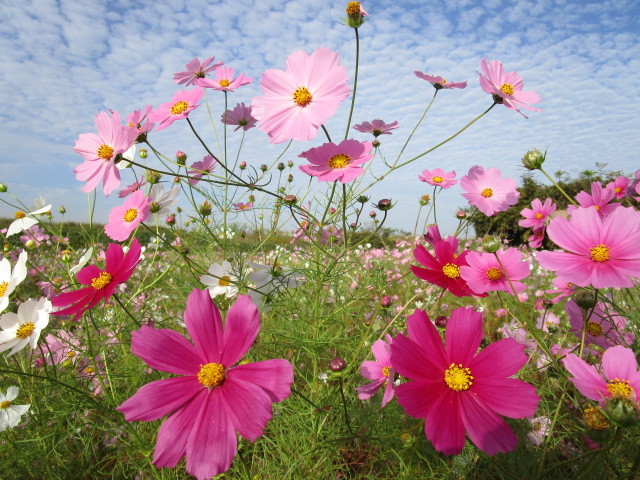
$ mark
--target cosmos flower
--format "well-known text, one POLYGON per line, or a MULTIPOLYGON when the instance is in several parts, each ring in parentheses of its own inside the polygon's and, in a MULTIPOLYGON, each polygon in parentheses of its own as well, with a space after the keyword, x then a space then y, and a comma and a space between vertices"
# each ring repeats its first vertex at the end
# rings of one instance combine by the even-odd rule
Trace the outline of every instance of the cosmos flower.
POLYGON ((353 128, 363 133, 372 133, 375 138, 383 134, 387 134, 392 135, 391 130, 398 128, 398 123, 397 121, 387 124, 380 119, 376 119, 371 121, 371 123, 367 122, 364 122, 361 124, 354 125, 353 128))
POLYGON ((124 198, 130 195, 141 188, 143 186, 147 183, 145 178, 141 176, 140 180, 138 180, 118 192, 118 197, 120 198, 124 198))
POLYGON ((604 218, 620 206, 620 203, 610 203, 615 197, 615 190, 606 188, 603 189, 600 182, 593 182, 591 185, 591 195, 583 191, 579 192, 575 197, 578 202, 579 207, 570 204, 567 208, 568 213, 571 214, 578 208, 592 208, 597 211, 600 217, 604 218))
POLYGON ((280 143, 290 140, 312 140, 316 135, 319 127, 335 114, 339 105, 349 94, 351 90, 347 83, 346 66, 338 66, 339 58, 338 54, 326 48, 318 48, 310 55, 303 51, 297 51, 291 54, 286 61, 287 67, 286 71, 271 69, 264 72, 261 79, 261 86, 264 96, 252 98, 253 115, 258 119, 260 129, 267 132, 272 143, 280 143))
POLYGON ((219 312, 206 291, 194 289, 189 296, 184 316, 184 321, 192 343, 175 331, 144 326, 132 333, 132 352, 152 368, 180 376, 153 381, 141 387, 139 391, 116 409, 124 413, 126 421, 152 421, 168 415, 158 432, 153 463, 159 467, 175 467, 182 457, 186 457, 186 471, 200 480, 209 479, 225 471, 230 467, 237 450, 237 432, 252 443, 264 433, 265 426, 272 416, 272 404, 288 398, 293 377, 293 367, 287 360, 276 359, 237 365, 252 345, 260 329, 258 310, 247 295, 242 295, 229 309, 224 326, 219 312))
POLYGON ((525 92, 522 90, 524 83, 521 77, 515 72, 504 72, 502 62, 494 60, 488 63, 485 57, 481 62, 481 68, 483 73, 479 73, 479 77, 481 88, 487 93, 492 94, 495 102, 502 104, 506 107, 516 111, 521 114, 526 118, 529 118, 522 113, 518 107, 538 112, 541 110, 533 107, 527 104, 534 104, 539 102, 541 98, 533 91, 525 92))
POLYGON ((238 289, 237 284, 238 278, 234 273, 231 265, 228 261, 223 261, 222 264, 215 263, 210 266, 206 274, 200 277, 200 282, 206 286, 210 294, 211 298, 224 294, 226 298, 231 298, 238 294, 238 289))
POLYGON ((500 249, 494 253, 470 252, 466 257, 467 266, 460 266, 460 273, 470 289, 477 294, 485 293, 491 291, 504 291, 511 294, 519 293, 525 290, 526 286, 520 281, 530 274, 529 262, 523 261, 522 252, 515 248, 509 248, 506 250, 500 249))
POLYGON ((574 300, 568 300, 565 305, 565 309, 568 316, 571 327, 571 332, 580 340, 582 340, 584 331, 584 341, 585 345, 596 345, 605 350, 612 346, 621 345, 626 346, 633 343, 633 333, 624 331, 627 324, 626 319, 618 314, 614 311, 608 312, 603 303, 599 302, 591 309, 584 311, 578 306, 574 300))
POLYGON ((223 62, 215 62, 214 64, 215 57, 210 57, 205 59, 201 64, 197 57, 186 64, 186 71, 178 72, 174 74, 174 82, 178 84, 184 84, 187 86, 195 84, 197 80, 204 78, 213 70, 223 65, 223 62))
POLYGON ((556 211, 556 206, 551 198, 546 198, 544 204, 537 198, 532 201, 532 209, 525 208, 521 211, 521 215, 526 218, 519 221, 517 225, 527 228, 532 228, 537 229, 545 227, 547 219, 556 211))
POLYGON ((232 92, 236 89, 252 82, 252 78, 245 77, 244 73, 240 73, 237 78, 233 78, 235 73, 233 69, 225 66, 221 66, 214 71, 215 78, 200 78, 195 81, 196 85, 202 87, 220 91, 232 92))
POLYGON ((180 192, 180 186, 174 186, 165 193, 163 184, 157 183, 152 186, 149 193, 149 197, 150 201, 149 206, 149 211, 150 215, 155 215, 156 218, 170 214, 170 208, 177 204, 178 200, 176 198, 180 192))
POLYGON ((513 179, 508 178, 502 179, 499 170, 495 168, 487 168, 486 170, 480 166, 474 166, 469 171, 467 175, 461 178, 460 183, 461 188, 467 193, 462 194, 468 201, 470 205, 477 207, 481 212, 488 216, 507 210, 510 206, 516 204, 520 195, 516 188, 517 182, 513 179))
POLYGON ((252 114, 252 106, 247 107, 244 103, 238 103, 233 110, 228 110, 222 114, 221 119, 222 123, 229 125, 236 125, 235 131, 241 128, 245 131, 256 126, 257 120, 252 114))
POLYGON ((623 198, 627 195, 628 188, 631 182, 630 178, 623 176, 618 176, 614 181, 610 182, 606 185, 606 188, 614 192, 614 197, 619 200, 623 198))
POLYGON ((134 130, 137 133, 136 142, 141 143, 146 140, 146 134, 154 128, 155 123, 148 121, 147 117, 152 110, 152 105, 148 105, 142 110, 135 110, 126 117, 126 123, 129 128, 134 130))
POLYGON ((191 186, 195 185, 199 182, 203 175, 208 175, 214 171, 216 167, 217 163, 215 159, 210 155, 204 156, 202 161, 195 162, 191 165, 191 169, 186 172, 189 177, 188 181, 191 186))
POLYGON ((434 76, 422 73, 421 71, 414 71, 414 73, 417 77, 427 81, 433 85, 436 90, 445 89, 451 89, 455 88, 462 89, 466 88, 468 82, 449 82, 441 76, 434 76))
POLYGON ((50 204, 30 212, 17 211, 14 215, 15 219, 9 226, 6 233, 6 237, 7 237, 28 229, 37 224, 38 220, 33 216, 48 212, 52 209, 50 204))
POLYGON ((349 183, 365 172, 361 165, 370 160, 374 156, 370 152, 372 148, 372 142, 361 142, 351 139, 347 139, 337 145, 333 143, 326 143, 318 147, 313 148, 300 154, 299 157, 307 159, 310 163, 299 167, 301 171, 309 175, 318 177, 318 181, 333 181, 338 180, 343 183, 349 183))
POLYGON ((0 312, 4 311, 9 303, 9 297, 16 287, 19 284, 26 278, 27 272, 26 264, 27 258, 27 252, 23 250, 20 254, 13 269, 11 268, 11 264, 7 258, 2 258, 0 261, 0 312))
POLYGON ((444 189, 448 189, 458 183, 458 180, 454 180, 456 173, 455 171, 447 172, 440 168, 436 168, 432 170, 423 170, 422 174, 417 176, 419 180, 433 186, 439 186, 444 189))
POLYGON ((139 224, 147 219, 149 215, 151 199, 145 195, 142 190, 137 190, 129 197, 124 202, 121 206, 113 208, 109 215, 108 222, 104 229, 105 233, 112 239, 118 241, 123 241, 127 240, 133 231, 137 228, 139 224))
POLYGON ((175 93, 171 102, 164 103, 149 113, 148 117, 149 121, 159 122, 156 131, 166 128, 176 121, 188 117, 189 113, 199 106, 199 102, 203 95, 204 91, 202 88, 195 88, 191 90, 181 90, 175 93))
POLYGON ((34 350, 41 332, 49 324, 49 315, 52 305, 50 301, 44 297, 39 300, 29 299, 19 305, 17 313, 7 312, 0 317, 0 326, 2 330, 0 333, 0 352, 11 349, 8 356, 12 355, 23 348, 28 344, 34 350))
POLYGON ((393 398, 395 391, 395 383, 396 373, 391 363, 391 349, 392 339, 387 333, 386 340, 377 340, 371 347, 375 360, 373 361, 365 361, 361 364, 360 371, 362 376, 373 382, 357 387, 358 395, 359 399, 364 400, 371 398, 384 384, 385 387, 381 407, 383 407, 393 398))
POLYGON ((21 418, 29 409, 30 405, 16 405, 12 402, 17 398, 20 389, 16 386, 10 386, 7 390, 6 394, 0 393, 0 433, 10 428, 16 427, 20 422, 21 418))

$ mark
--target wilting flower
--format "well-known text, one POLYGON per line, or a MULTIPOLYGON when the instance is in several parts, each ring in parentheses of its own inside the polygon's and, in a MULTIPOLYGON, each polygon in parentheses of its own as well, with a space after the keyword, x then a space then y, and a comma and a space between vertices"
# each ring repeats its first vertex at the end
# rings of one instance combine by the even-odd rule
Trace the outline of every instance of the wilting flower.
POLYGON ((38 220, 32 216, 43 214, 51 210, 51 204, 42 207, 31 212, 16 211, 15 215, 15 219, 9 226, 6 233, 6 237, 10 236, 30 228, 38 223, 38 220))
POLYGON ((502 62, 493 59, 488 65, 485 57, 481 62, 481 68, 483 73, 479 73, 479 77, 481 87, 485 92, 493 95, 493 99, 497 103, 503 104, 508 108, 516 111, 521 114, 526 118, 529 118, 521 112, 518 107, 538 112, 541 110, 533 107, 527 104, 539 103, 540 98, 534 91, 526 92, 522 91, 524 83, 521 77, 515 72, 503 72, 503 67, 502 62))
POLYGON ((155 122, 160 122, 156 129, 158 131, 168 127, 176 120, 187 118, 190 112, 199 106, 197 102, 202 98, 204 91, 202 88, 195 88, 191 90, 180 90, 174 94, 171 102, 164 103, 152 111, 148 116, 149 120, 155 122))
POLYGON ((229 125, 237 125, 237 127, 233 130, 236 131, 241 128, 245 131, 256 126, 257 120, 252 114, 252 106, 247 107, 244 103, 240 103, 232 110, 228 110, 222 114, 221 119, 222 123, 229 125))
POLYGON ((0 261, 0 312, 5 310, 9 303, 9 297, 16 287, 19 284, 26 278, 27 270, 26 266, 27 256, 27 251, 21 252, 15 265, 12 271, 10 261, 6 258, 2 258, 0 261))
POLYGON ((293 380, 293 367, 287 360, 276 359, 237 365, 253 343, 260 329, 258 311, 247 295, 240 296, 228 311, 224 328, 219 312, 206 291, 194 289, 189 296, 184 316, 185 325, 193 344, 175 331, 144 326, 132 333, 132 352, 143 360, 152 368, 181 376, 154 381, 141 387, 137 393, 118 407, 128 421, 152 421, 168 415, 158 432, 154 454, 154 464, 159 467, 175 467, 182 457, 186 457, 186 471, 200 480, 208 479, 225 471, 230 467, 237 450, 236 432, 252 442, 263 434, 265 426, 272 416, 272 404, 286 399, 290 394, 290 386, 293 380))
POLYGON ((433 85, 436 90, 457 88, 462 89, 466 88, 468 82, 449 82, 441 76, 434 76, 423 73, 419 71, 414 71, 414 74, 418 77, 429 82, 433 85))
POLYGON ((520 281, 530 274, 529 262, 523 261, 521 252, 515 248, 509 248, 506 250, 498 249, 495 254, 480 252, 470 252, 466 257, 467 266, 460 266, 460 274, 470 288, 477 294, 492 291, 504 291, 513 295, 524 291, 527 287, 520 281))
POLYGON ((363 133, 372 133, 375 138, 383 134, 391 134, 391 130, 398 128, 398 123, 399 122, 395 121, 389 124, 385 124, 385 122, 380 119, 376 119, 371 121, 371 123, 367 122, 363 122, 362 124, 354 125, 353 128, 363 133))
POLYGON ((541 266, 548 270, 560 272, 563 279, 576 285, 584 287, 591 285, 595 288, 622 287, 630 287, 634 285, 630 277, 640 277, 640 213, 631 208, 619 207, 603 219, 594 208, 579 208, 574 211, 569 220, 559 217, 553 218, 547 229, 549 237, 553 242, 569 252, 546 251, 538 252, 536 257, 541 266))
POLYGON ((240 87, 251 83, 252 78, 245 77, 244 73, 240 73, 237 78, 233 78, 235 73, 234 69, 225 66, 221 66, 214 71, 215 78, 199 78, 195 83, 199 86, 206 88, 210 88, 214 90, 231 92, 240 87))
POLYGON ((346 66, 338 66, 339 58, 338 54, 326 48, 318 48, 310 55, 303 51, 294 52, 287 58, 287 70, 269 69, 263 73, 261 81, 263 96, 252 98, 253 113, 260 123, 259 128, 268 133, 271 143, 280 143, 290 140, 311 140, 316 136, 318 127, 327 121, 336 112, 340 102, 348 96, 351 90, 347 83, 346 66))
POLYGON ((591 185, 591 195, 583 191, 579 192, 575 197, 579 204, 579 207, 572 205, 567 206, 567 211, 571 214, 578 208, 592 208, 597 211, 601 218, 605 217, 621 205, 618 203, 609 203, 615 198, 615 191, 611 189, 605 188, 603 189, 600 182, 593 182, 591 185))
POLYGON ((422 174, 418 175, 418 179, 423 182, 427 183, 434 186, 439 186, 444 189, 448 189, 458 183, 458 180, 454 180, 456 173, 455 171, 447 172, 440 168, 436 168, 432 170, 423 170, 422 174))
POLYGON ((224 294, 228 299, 233 297, 238 294, 237 277, 233 272, 232 265, 228 262, 223 260, 222 264, 215 263, 210 266, 206 274, 200 277, 200 282, 206 286, 210 294, 211 298, 224 294))
POLYGON ((371 347, 375 361, 365 361, 361 364, 360 371, 363 377, 373 382, 357 387, 358 395, 359 399, 364 400, 371 398, 384 384, 385 388, 381 406, 383 407, 393 398, 395 390, 395 380, 396 374, 391 362, 391 349, 392 339, 387 333, 386 340, 377 340, 371 347))
POLYGON ((0 432, 2 432, 9 428, 15 428, 20 422, 22 414, 23 416, 29 409, 30 405, 14 405, 13 400, 17 398, 20 389, 16 386, 10 386, 7 390, 6 395, 0 392, 0 432))
POLYGON ((556 206, 551 198, 546 198, 544 204, 537 198, 532 201, 532 209, 525 208, 521 211, 521 215, 526 218, 519 221, 518 225, 525 228, 531 227, 537 229, 545 227, 548 217, 556 211, 556 206))
POLYGON ((145 221, 149 215, 150 206, 151 199, 145 195, 142 190, 138 190, 128 197, 121 206, 113 208, 110 213, 107 224, 104 229, 105 233, 112 239, 118 241, 125 241, 141 222, 145 221))
POLYGON ((474 166, 469 171, 467 175, 461 178, 460 183, 461 188, 467 193, 462 194, 468 201, 470 205, 475 206, 483 213, 488 216, 492 216, 496 213, 507 210, 510 206, 516 204, 520 195, 516 188, 517 182, 513 179, 508 178, 502 179, 499 170, 495 168, 487 168, 486 170, 480 166, 474 166))
POLYGON ((300 154, 299 157, 307 159, 310 163, 299 167, 301 171, 309 175, 318 177, 318 181, 333 181, 338 180, 343 183, 349 183, 364 172, 361 165, 370 160, 374 156, 370 152, 372 148, 371 142, 361 142, 351 139, 347 139, 337 145, 333 143, 326 143, 318 147, 313 148, 300 154))
POLYGON ((105 254, 105 268, 101 269, 93 265, 82 268, 75 277, 79 283, 88 286, 78 290, 62 293, 56 296, 52 301, 53 306, 60 308, 51 315, 73 315, 76 320, 86 311, 92 308, 102 299, 107 299, 113 295, 117 287, 129 279, 140 260, 141 248, 138 240, 134 238, 128 251, 124 253, 122 246, 113 243, 109 244, 105 254))
POLYGON ((411 380, 396 387, 398 402, 408 414, 416 418, 425 418, 425 434, 436 450, 448 455, 461 453, 465 443, 465 431, 476 446, 489 455, 514 450, 517 444, 517 436, 498 414, 511 418, 531 417, 536 411, 539 399, 533 386, 512 377, 528 362, 523 345, 510 338, 498 341, 476 354, 482 338, 482 315, 469 308, 456 308, 446 324, 446 348, 436 329, 424 311, 417 309, 407 320, 408 337, 402 334, 395 337, 391 346, 391 362, 396 371, 411 380))
POLYGON ((197 57, 190 61, 186 66, 186 71, 178 72, 174 74, 174 82, 178 84, 184 84, 188 86, 196 83, 196 81, 202 78, 205 78, 208 73, 224 64, 221 62, 215 62, 214 64, 215 57, 210 57, 205 59, 201 64, 197 57))
POLYGON ((49 323, 49 315, 52 305, 50 301, 44 297, 39 300, 34 300, 30 299, 20 304, 17 313, 7 312, 0 317, 0 326, 2 330, 0 333, 0 352, 11 349, 8 355, 9 357, 29 344, 34 350, 41 332, 49 323))
POLYGON ((190 185, 195 185, 199 182, 203 175, 208 175, 213 172, 216 167, 217 163, 214 158, 210 155, 204 156, 202 161, 195 162, 189 167, 192 168, 186 172, 189 177, 189 181, 188 179, 190 185))

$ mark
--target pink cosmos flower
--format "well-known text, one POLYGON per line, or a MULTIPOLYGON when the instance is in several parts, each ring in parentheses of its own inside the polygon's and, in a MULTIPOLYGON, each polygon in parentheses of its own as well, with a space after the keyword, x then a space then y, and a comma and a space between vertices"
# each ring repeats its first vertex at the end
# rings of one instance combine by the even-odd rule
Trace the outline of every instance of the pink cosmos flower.
POLYGON ((105 254, 105 268, 101 269, 93 265, 82 268, 77 274, 76 278, 80 284, 88 286, 78 290, 62 293, 52 299, 52 306, 57 307, 65 307, 51 313, 53 315, 73 315, 76 321, 83 313, 93 307, 102 299, 107 299, 113 295, 117 287, 128 280, 140 260, 141 247, 137 239, 134 239, 128 251, 124 253, 122 246, 112 243, 108 247, 105 254))
POLYGON ((576 285, 584 287, 591 285, 595 288, 622 287, 630 287, 634 285, 630 277, 640 277, 640 213, 632 208, 619 207, 604 219, 600 218, 599 213, 592 208, 577 208, 569 220, 559 217, 553 218, 547 229, 550 240, 568 252, 546 251, 538 252, 536 258, 544 269, 560 272, 563 279, 576 285))
POLYGON ((512 418, 531 417, 536 411, 539 399, 533 386, 512 377, 527 363, 524 346, 509 338, 500 340, 477 353, 482 337, 482 315, 469 308, 456 308, 446 324, 446 346, 424 311, 417 309, 407 320, 408 337, 402 334, 395 337, 391 346, 391 362, 396 371, 411 380, 396 387, 398 402, 410 416, 425 419, 425 434, 436 450, 448 455, 461 453, 465 443, 465 431, 476 446, 489 455, 514 450, 517 444, 517 437, 500 415, 512 418))
POLYGON ((125 241, 129 236, 138 226, 138 225, 149 217, 151 199, 145 195, 142 190, 138 190, 128 197, 121 206, 113 208, 110 213, 107 224, 104 229, 106 234, 112 239, 118 241, 125 241))
POLYGON ((200 78, 195 81, 196 85, 202 87, 220 91, 232 92, 239 87, 252 83, 252 78, 245 77, 244 73, 240 73, 237 78, 233 78, 235 73, 234 69, 225 66, 221 66, 214 71, 215 78, 200 78))
POLYGON ((195 88, 191 90, 181 90, 175 93, 171 102, 165 103, 160 106, 149 113, 148 117, 149 121, 160 122, 156 129, 158 131, 168 127, 175 121, 189 117, 189 113, 199 106, 197 102, 202 98, 204 91, 202 88, 195 88))
POLYGON ((396 374, 391 364, 391 350, 392 338, 387 333, 386 340, 377 340, 371 347, 375 361, 365 361, 361 364, 360 371, 363 377, 372 381, 371 383, 357 387, 358 395, 359 399, 365 400, 370 398, 385 384, 385 390, 383 395, 381 408, 383 407, 393 398, 395 391, 395 380, 396 374))
POLYGON ((448 189, 458 183, 458 180, 454 180, 456 173, 455 171, 447 172, 440 168, 436 168, 432 170, 423 170, 422 174, 418 175, 418 179, 423 182, 427 183, 434 186, 439 186, 444 189, 448 189))
MULTIPOLYGON (((581 207, 586 208, 592 208, 597 211, 601 218, 605 217, 621 205, 618 203, 610 203, 613 199, 615 195, 615 190, 611 190, 607 188, 603 189, 600 182, 593 182, 591 185, 591 195, 583 191, 579 192, 575 197, 581 207)), ((567 210, 571 215, 578 207, 573 205, 568 205, 567 210)))
POLYGON ((516 190, 517 181, 509 178, 502 179, 499 170, 495 168, 488 168, 485 170, 480 166, 474 166, 469 171, 467 175, 461 178, 460 183, 461 188, 468 193, 461 194, 468 200, 469 204, 476 207, 487 216, 491 216, 498 212, 505 211, 512 205, 516 204, 521 193, 516 190))
POLYGON ((217 163, 211 155, 206 155, 208 156, 204 156, 202 161, 195 162, 190 166, 191 170, 188 170, 187 174, 190 178, 189 179, 189 185, 195 185, 199 182, 203 175, 209 175, 215 170, 217 163))
POLYGON ((337 145, 333 143, 326 143, 318 147, 313 148, 300 154, 299 157, 307 159, 310 163, 299 167, 301 171, 309 175, 318 177, 318 181, 333 181, 338 180, 343 183, 348 183, 365 172, 360 166, 369 160, 374 156, 370 152, 372 148, 372 143, 367 141, 361 142, 351 139, 347 139, 337 145))
POLYGON ((111 192, 120 186, 120 175, 116 163, 121 157, 135 142, 137 133, 131 129, 122 126, 120 116, 117 112, 101 112, 95 116, 95 121, 99 134, 89 133, 80 134, 75 143, 74 151, 84 157, 85 161, 74 169, 77 180, 88 182, 82 190, 86 192, 93 191, 102 180, 103 193, 108 196, 111 192))
POLYGON ((551 290, 547 290, 543 293, 550 294, 557 294, 557 296, 550 300, 554 303, 557 303, 564 298, 568 297, 574 294, 577 286, 572 283, 565 280, 561 276, 557 275, 552 281, 552 285, 556 288, 551 290))
POLYGON ((205 78, 208 73, 224 64, 221 62, 214 63, 215 57, 210 57, 205 59, 201 64, 197 58, 195 58, 186 65, 186 71, 178 72, 174 74, 174 82, 178 84, 184 84, 188 86, 196 83, 196 81, 202 78, 205 78))
POLYGON ((527 288, 520 280, 530 275, 530 267, 528 262, 522 260, 522 252, 515 248, 510 248, 506 250, 500 249, 494 254, 482 252, 471 252, 466 256, 467 266, 460 266, 460 274, 472 291, 478 294, 493 291, 504 291, 511 294, 518 294, 527 288))
POLYGON ((525 228, 532 228, 537 229, 545 227, 545 223, 549 216, 556 211, 556 206, 551 198, 546 198, 544 204, 537 198, 532 201, 532 209, 524 208, 521 212, 521 216, 526 217, 517 224, 525 228))
POLYGON ((234 208, 238 211, 243 211, 251 209, 254 205, 254 203, 252 202, 239 202, 235 204, 234 203, 234 208))
POLYGON ((623 317, 614 312, 609 313, 602 302, 598 302, 593 309, 584 311, 578 306, 574 300, 570 300, 565 305, 565 309, 569 317, 571 328, 571 332, 575 334, 579 341, 581 340, 584 332, 585 345, 596 345, 606 350, 610 347, 617 345, 627 346, 633 343, 634 338, 632 333, 624 331, 628 321, 623 317))
POLYGON ((423 73, 419 71, 414 71, 414 74, 418 77, 429 82, 433 85, 436 90, 445 89, 451 89, 455 88, 462 89, 466 88, 468 82, 449 82, 441 76, 433 76, 423 73))
POLYGON ((154 128, 155 123, 148 121, 147 117, 152 110, 152 105, 147 105, 144 110, 136 110, 128 115, 126 118, 126 123, 129 128, 134 129, 137 135, 136 142, 141 143, 146 140, 146 134, 154 128))
POLYGON ((615 198, 619 200, 623 198, 627 195, 627 191, 631 181, 628 177, 623 176, 619 176, 613 181, 608 183, 606 187, 609 190, 613 191, 615 198))
POLYGON ((252 110, 251 106, 247 107, 244 103, 240 103, 232 110, 227 110, 221 117, 222 123, 229 125, 237 125, 237 127, 233 130, 236 131, 241 128, 245 131, 256 126, 257 119, 252 116, 252 110))
POLYGON ((276 359, 237 365, 253 343, 260 329, 258 310, 247 295, 241 295, 228 311, 224 327, 218 310, 206 290, 194 289, 189 296, 184 316, 184 321, 192 343, 175 331, 144 326, 132 333, 132 352, 153 368, 180 376, 151 382, 140 388, 137 393, 116 409, 124 413, 126 421, 152 421, 168 415, 158 432, 153 463, 159 467, 175 467, 182 457, 186 456, 186 471, 200 480, 208 479, 228 470, 236 453, 237 445, 236 432, 252 442, 262 435, 266 425, 272 416, 272 403, 283 401, 290 395, 290 386, 293 380, 293 367, 287 360, 276 359))
POLYGON ((383 134, 387 134, 392 135, 391 130, 398 128, 398 124, 397 120, 387 125, 382 119, 376 119, 369 122, 363 122, 362 124, 354 125, 353 128, 363 133, 372 133, 375 138, 383 134))
POLYGON ((348 96, 351 90, 347 83, 346 66, 338 66, 339 58, 338 54, 326 48, 318 48, 310 55, 302 51, 293 52, 286 61, 287 67, 286 71, 271 69, 264 72, 261 79, 263 96, 252 98, 253 115, 260 121, 259 128, 268 133, 271 143, 280 143, 290 140, 311 140, 316 136, 318 127, 327 121, 336 112, 340 102, 348 96))
POLYGON ((605 351, 602 358, 602 369, 604 376, 593 367, 574 354, 568 354, 562 363, 572 376, 570 380, 585 397, 598 402, 602 407, 608 398, 626 399, 638 403, 640 388, 640 373, 635 355, 632 349, 621 346, 614 346, 605 351))
POLYGON ((143 186, 146 184, 146 179, 142 176, 141 179, 135 182, 128 186, 124 189, 118 192, 118 197, 120 198, 124 198, 128 196, 138 190, 143 186))
POLYGON ((524 83, 521 77, 515 72, 503 72, 503 67, 502 62, 493 59, 488 65, 485 57, 481 62, 481 68, 484 73, 479 73, 479 77, 481 87, 485 92, 493 95, 493 99, 497 103, 503 104, 508 108, 516 111, 521 114, 526 118, 529 118, 521 112, 518 107, 538 112, 541 110, 527 105, 537 103, 542 99, 534 92, 526 92, 522 91, 524 83))

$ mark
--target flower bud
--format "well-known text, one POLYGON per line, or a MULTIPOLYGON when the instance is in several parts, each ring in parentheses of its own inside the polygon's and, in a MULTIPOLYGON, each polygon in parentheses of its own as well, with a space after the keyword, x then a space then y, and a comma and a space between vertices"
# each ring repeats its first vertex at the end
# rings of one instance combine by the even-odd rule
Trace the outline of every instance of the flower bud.
POLYGON ((161 209, 161 205, 157 202, 151 202, 149 205, 149 212, 152 214, 158 213, 161 209))
POLYGON ((354 222, 350 224, 350 228, 354 230, 356 230, 358 225, 356 225, 358 224, 354 222))
POLYGON ((546 158, 546 151, 543 155, 538 149, 534 149, 527 152, 521 160, 524 167, 530 170, 535 170, 540 169, 546 158))
POLYGON ((199 206, 198 211, 201 215, 205 217, 211 214, 212 210, 212 206, 210 202, 206 201, 205 201, 199 206))
POLYGON ((616 424, 622 426, 631 426, 638 422, 638 407, 634 402, 626 398, 618 398, 613 396, 608 398, 605 407, 605 412, 610 420, 616 424))
POLYGON ((279 171, 283 171, 285 168, 285 166, 283 162, 279 162, 277 166, 277 168, 279 171))
POLYGON ((11 245, 7 243, 6 242, 3 246, 4 253, 5 252, 9 252, 11 249, 11 245))
POLYGON ((245 170, 247 166, 247 163, 245 161, 241 161, 239 164, 239 169, 241 170, 245 170))
POLYGON ((148 153, 147 149, 143 148, 141 150, 140 148, 139 154, 140 158, 145 159, 148 157, 148 153))
POLYGON ((336 209, 332 207, 329 209, 329 213, 331 214, 335 214, 336 213, 336 209))
POLYGON ((186 163, 187 158, 187 154, 179 150, 175 153, 176 160, 176 164, 177 163, 182 166, 184 166, 186 163))
POLYGON ((369 214, 369 215, 371 218, 375 218, 377 215, 378 214, 374 211, 371 211, 369 214))
POLYGON ((426 206, 430 201, 430 195, 426 194, 424 195, 422 195, 419 200, 419 205, 422 206, 426 206))
POLYGON ((171 214, 172 215, 167 216, 165 220, 165 223, 170 226, 173 226, 176 222, 176 220, 175 215, 171 214))
POLYGON ((364 17, 366 16, 366 12, 363 10, 359 1, 350 1, 346 8, 347 17, 346 19, 346 23, 349 27, 356 28, 360 27, 364 22, 364 17))
POLYGON ((253 195, 249 195, 248 198, 249 202, 254 203, 256 200, 255 196, 253 195))
POLYGON ((434 321, 435 326, 440 328, 444 328, 446 327, 448 322, 448 318, 444 315, 440 315, 435 318, 434 321))
POLYGON ((266 172, 268 169, 267 165, 266 164, 262 164, 260 167, 260 169, 262 172, 266 172))
POLYGON ((31 239, 30 239, 25 243, 25 247, 29 249, 33 249, 36 248, 36 244, 35 240, 31 239))
POLYGON ((64 215, 66 212, 66 208, 64 206, 60 206, 58 210, 59 213, 64 215))
POLYGON ((581 308, 587 310, 592 308, 596 305, 597 301, 597 294, 594 290, 581 289, 574 294, 573 298, 577 305, 581 308))
POLYGON ((460 210, 456 212, 456 218, 462 220, 466 218, 467 217, 467 213, 465 211, 461 210, 460 210))
POLYGON ((392 303, 391 298, 387 295, 385 295, 381 298, 380 303, 383 308, 388 308, 391 304, 392 303))
POLYGON ((147 170, 145 174, 145 177, 148 183, 152 185, 155 184, 159 183, 161 176, 161 174, 157 172, 151 170, 147 170))
POLYGON ((8 188, 7 188, 6 184, 0 182, 0 193, 4 193, 7 192, 8 188))
POLYGON ((502 243, 499 237, 495 236, 485 235, 482 240, 482 247, 485 252, 490 253, 494 253, 501 247, 502 243))
POLYGON ((290 184, 292 182, 294 178, 292 174, 289 174, 287 180, 290 184))
POLYGON ((365 196, 366 195, 362 195, 357 198, 357 202, 363 204, 369 201, 369 197, 365 196))
POLYGON ((61 258, 64 263, 69 263, 73 260, 73 256, 72 256, 70 251, 68 250, 65 250, 61 251, 61 258))
POLYGON ((372 146, 375 148, 378 148, 380 145, 380 141, 376 139, 375 138, 372 142, 372 146))
POLYGON ((330 362, 330 367, 332 371, 337 372, 342 371, 346 367, 346 363, 344 359, 339 357, 335 357, 337 358, 333 358, 330 362))
POLYGON ((290 168, 292 168, 294 166, 294 162, 290 160, 287 162, 287 166, 290 168))
POLYGON ((297 197, 294 195, 286 195, 284 198, 284 203, 288 205, 292 205, 296 204, 297 200, 297 197))
POLYGON ((543 299, 545 300, 542 300, 542 306, 546 309, 552 308, 554 304, 552 300, 547 299, 543 299))

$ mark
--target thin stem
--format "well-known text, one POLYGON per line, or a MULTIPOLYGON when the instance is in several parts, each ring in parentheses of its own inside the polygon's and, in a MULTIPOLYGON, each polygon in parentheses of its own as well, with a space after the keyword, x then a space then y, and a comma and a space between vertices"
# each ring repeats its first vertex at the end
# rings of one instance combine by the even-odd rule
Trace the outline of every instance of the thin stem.
POLYGON ((348 137, 349 131, 352 119, 352 116, 354 108, 356 95, 358 78, 359 64, 359 37, 358 28, 354 28, 356 40, 356 59, 355 64, 354 83, 350 108, 349 115, 345 132, 345 141, 348 137))
POLYGON ((345 418, 345 421, 348 429, 351 434, 354 435, 354 432, 351 426, 350 420, 349 416, 346 402, 346 398, 344 394, 343 385, 343 380, 341 375, 339 378, 339 388, 342 400, 345 418))
POLYGON ((393 169, 402 156, 411 139, 422 122, 435 100, 438 90, 436 89, 433 96, 431 100, 424 111, 421 117, 411 132, 400 151, 392 167, 389 167, 393 169))
POLYGON ((576 206, 578 206, 578 205, 559 185, 541 166, 539 169, 565 197, 572 204, 576 206))

